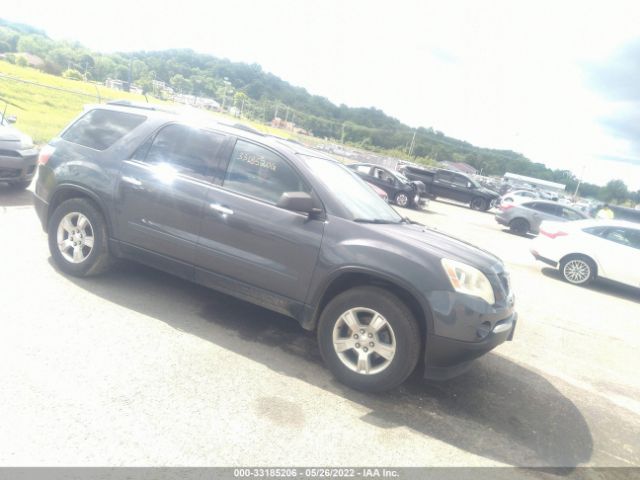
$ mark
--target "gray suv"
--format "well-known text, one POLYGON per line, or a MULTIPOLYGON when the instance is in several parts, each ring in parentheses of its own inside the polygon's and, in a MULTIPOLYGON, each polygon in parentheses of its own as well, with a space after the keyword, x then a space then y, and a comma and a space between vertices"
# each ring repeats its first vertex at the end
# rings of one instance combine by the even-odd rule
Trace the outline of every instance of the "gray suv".
POLYGON ((418 367, 426 378, 444 379, 462 372, 471 361, 512 337, 516 323, 513 294, 502 262, 492 254, 403 218, 350 169, 321 153, 287 141, 212 122, 199 122, 148 106, 119 103, 90 107, 41 152, 34 204, 48 238, 53 261, 66 274, 85 276, 104 272, 115 258, 132 259, 292 317, 306 329, 316 331, 322 358, 338 379, 359 390, 380 391, 398 386, 418 367))

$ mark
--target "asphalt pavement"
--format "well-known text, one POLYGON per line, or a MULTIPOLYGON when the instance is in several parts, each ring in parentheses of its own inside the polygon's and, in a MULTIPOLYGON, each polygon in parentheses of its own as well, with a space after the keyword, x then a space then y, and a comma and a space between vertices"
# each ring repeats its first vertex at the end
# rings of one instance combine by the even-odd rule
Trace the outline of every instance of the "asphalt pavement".
POLYGON ((447 382, 427 382, 415 377, 396 391, 375 395, 359 393, 336 382, 322 363, 314 337, 290 319, 135 263, 121 263, 105 276, 83 279, 64 276, 52 266, 45 235, 30 204, 30 192, 13 192, 0 184, 0 459, 0 466, 105 466, 227 466, 250 465, 275 466, 518 466, 541 467, 610 466, 640 466, 640 291, 601 281, 586 289, 565 284, 553 270, 536 264, 528 252, 529 239, 511 235, 495 222, 492 215, 449 203, 432 202, 426 211, 402 211, 413 219, 463 238, 503 257, 511 273, 520 318, 514 339, 479 360, 466 374, 447 382))

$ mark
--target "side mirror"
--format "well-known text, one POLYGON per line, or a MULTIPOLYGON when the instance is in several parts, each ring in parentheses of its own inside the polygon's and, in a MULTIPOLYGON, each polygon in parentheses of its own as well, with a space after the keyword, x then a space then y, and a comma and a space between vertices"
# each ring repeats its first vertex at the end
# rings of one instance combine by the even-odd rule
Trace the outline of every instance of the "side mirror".
POLYGON ((11 116, 6 116, 5 118, 6 122, 11 124, 16 123, 17 119, 18 118, 14 115, 9 115, 11 116))
POLYGON ((471 189, 475 189, 476 188, 475 185, 471 182, 467 182, 467 188, 471 189))
POLYGON ((312 198, 307 192, 284 192, 278 201, 276 206, 290 211, 306 213, 313 213, 316 209, 312 198))

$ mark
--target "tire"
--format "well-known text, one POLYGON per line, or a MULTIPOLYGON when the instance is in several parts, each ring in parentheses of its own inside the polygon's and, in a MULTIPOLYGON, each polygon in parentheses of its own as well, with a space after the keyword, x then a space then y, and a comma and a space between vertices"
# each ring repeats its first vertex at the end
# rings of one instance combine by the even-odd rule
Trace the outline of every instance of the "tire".
POLYGON ((409 205, 410 201, 409 197, 406 193, 402 192, 400 192, 395 196, 394 201, 395 204, 406 209, 409 205))
POLYGON ((589 257, 582 255, 570 255, 562 260, 560 263, 560 272, 564 280, 571 284, 585 286, 592 282, 596 276, 597 268, 594 261, 589 257))
POLYGON ((525 219, 521 218, 517 218, 512 220, 509 224, 510 231, 515 234, 523 236, 529 232, 530 227, 529 222, 525 219))
POLYGON ((366 286, 353 288, 335 296, 323 310, 318 323, 318 340, 321 354, 328 367, 339 381, 355 389, 370 392, 378 392, 391 389, 401 384, 415 370, 421 350, 421 334, 416 320, 407 305, 394 295, 384 289, 366 286), (352 328, 347 323, 346 318, 351 318, 352 328), (342 345, 343 350, 339 351, 337 345, 342 345), (367 359, 363 362, 358 362, 363 358, 367 359))
POLYGON ((470 204, 470 208, 474 210, 481 211, 486 211, 488 208, 488 203, 484 198, 478 197, 476 197, 471 200, 470 204))
POLYGON ((9 187, 16 190, 23 190, 30 186, 31 182, 31 180, 22 180, 24 181, 9 182, 9 187))
POLYGON ((57 267, 64 272, 71 275, 81 277, 97 275, 106 271, 111 266, 112 260, 108 248, 108 236, 106 223, 104 217, 92 201, 82 198, 74 198, 62 202, 55 210, 48 223, 48 240, 50 252, 57 267), (59 247, 59 242, 63 242, 67 247, 59 247), (89 238, 93 239, 90 246, 89 238), (77 251, 81 252, 76 256, 77 251))

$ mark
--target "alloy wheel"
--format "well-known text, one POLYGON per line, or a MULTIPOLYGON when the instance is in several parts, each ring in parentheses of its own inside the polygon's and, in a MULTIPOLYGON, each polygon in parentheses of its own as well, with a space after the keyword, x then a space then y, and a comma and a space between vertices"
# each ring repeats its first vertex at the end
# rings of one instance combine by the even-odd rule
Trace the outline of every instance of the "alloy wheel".
POLYGON ((570 282, 576 284, 581 284, 585 282, 590 278, 591 274, 591 269, 587 262, 583 260, 578 259, 574 259, 566 263, 563 269, 563 274, 566 279, 570 282))
POLYGON ((375 311, 364 307, 358 307, 345 311, 335 323, 333 330, 333 347, 339 359, 346 367, 355 372, 364 375, 371 375, 379 373, 386 369, 391 364, 396 352, 396 340, 394 332, 390 324, 382 315, 375 311))
POLYGON ((93 228, 88 218, 80 212, 71 212, 64 216, 61 220, 58 226, 56 239, 59 250, 64 259, 71 263, 78 264, 86 260, 90 254, 93 248, 95 239, 93 228))

